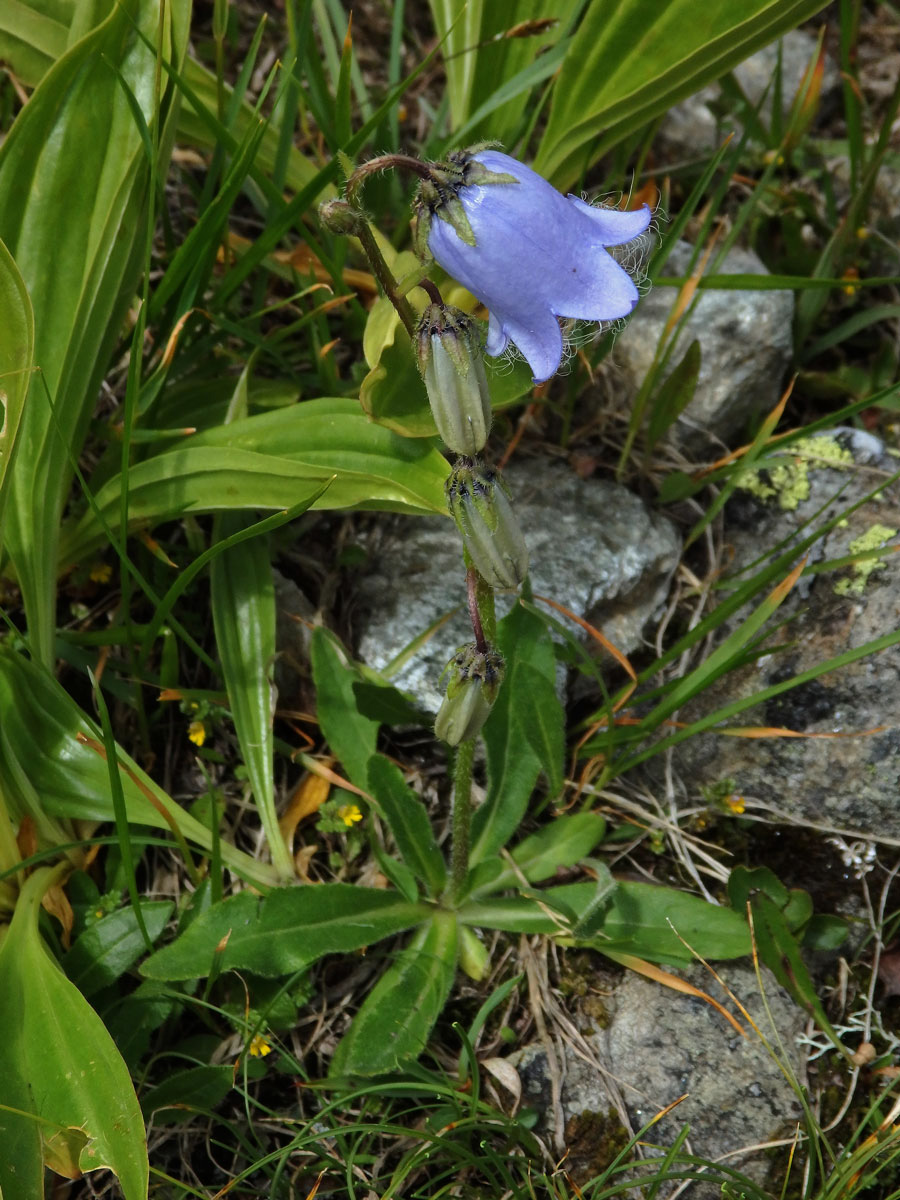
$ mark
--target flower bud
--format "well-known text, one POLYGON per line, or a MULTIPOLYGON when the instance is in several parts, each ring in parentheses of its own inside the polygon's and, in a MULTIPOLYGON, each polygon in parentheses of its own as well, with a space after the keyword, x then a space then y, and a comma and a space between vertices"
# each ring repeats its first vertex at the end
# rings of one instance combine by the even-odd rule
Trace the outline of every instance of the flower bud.
POLYGON ((528 570, 528 551, 508 497, 508 493, 497 472, 470 458, 461 458, 449 476, 445 488, 450 512, 462 535, 466 549, 476 569, 489 585, 500 590, 514 589, 522 582, 528 570))
POLYGON ((338 199, 333 199, 320 204, 318 211, 321 224, 332 233, 340 235, 351 236, 357 235, 366 222, 366 218, 363 213, 349 204, 346 200, 338 199))
POLYGON ((416 345, 418 360, 438 432, 448 448, 458 454, 472 456, 484 447, 491 425, 492 415, 489 390, 483 362, 477 324, 458 308, 432 302, 427 308, 417 328, 416 345))
POLYGON ((487 719, 503 679, 505 667, 502 655, 489 646, 480 652, 476 643, 469 643, 458 650, 444 670, 450 675, 445 698, 435 720, 435 735, 453 747, 477 736, 487 719))

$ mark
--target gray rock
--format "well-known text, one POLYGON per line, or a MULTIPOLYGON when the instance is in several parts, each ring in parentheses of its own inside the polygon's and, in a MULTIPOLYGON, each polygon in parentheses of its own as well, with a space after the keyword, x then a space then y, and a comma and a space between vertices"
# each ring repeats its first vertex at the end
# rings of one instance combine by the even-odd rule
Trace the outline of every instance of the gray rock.
MULTIPOLYGON (((882 486, 882 490, 813 544, 807 555, 812 566, 885 545, 885 556, 804 577, 793 589, 774 617, 779 626, 756 661, 726 676, 678 715, 690 721, 738 698, 750 696, 897 630, 900 625, 900 563, 895 553, 900 529, 900 486, 886 481, 900 465, 873 436, 854 430, 838 430, 792 447, 783 467, 752 475, 725 510, 725 538, 735 551, 730 570, 736 572, 773 552, 786 539, 796 540, 882 486)), ((896 803, 900 778, 900 646, 894 645, 778 695, 738 716, 736 724, 783 728, 804 734, 842 734, 838 737, 745 739, 703 734, 675 748, 675 768, 689 784, 687 800, 695 803, 706 787, 730 780, 736 793, 782 817, 882 838, 900 839, 900 809, 896 803)))
MULTIPOLYGON (((703 290, 682 330, 671 362, 675 366, 694 339, 699 339, 702 359, 696 394, 672 431, 676 441, 695 448, 714 438, 727 443, 733 436, 741 434, 750 417, 774 407, 782 393, 782 383, 792 359, 793 294, 789 291, 765 291, 703 290)), ((614 348, 615 360, 622 366, 631 389, 637 391, 649 369, 678 291, 673 288, 655 288, 641 300, 635 315, 619 337, 614 348)), ((715 273, 768 274, 764 265, 752 251, 734 247, 725 257, 715 273)), ((683 275, 688 269, 692 248, 687 242, 678 242, 673 249, 665 268, 666 275, 683 275)))
POLYGON ((273 576, 276 610, 276 642, 277 654, 274 666, 274 681, 282 702, 292 702, 309 689, 311 632, 316 614, 314 606, 294 582, 273 567, 273 576))
MULTIPOLYGON (((720 145, 726 134, 741 127, 732 116, 723 117, 720 84, 712 84, 670 109, 663 120, 656 141, 673 157, 690 158, 705 155, 712 147, 720 145)), ((750 103, 756 105, 765 94, 760 118, 766 126, 770 125, 773 105, 773 81, 778 59, 778 42, 772 42, 737 67, 734 72, 737 81, 750 103)), ((781 40, 782 66, 781 118, 786 118, 804 75, 816 50, 816 38, 803 30, 793 30, 781 40)), ((840 73, 831 59, 826 57, 822 86, 822 102, 827 105, 837 94, 840 87, 840 73)))
MULTIPOLYGON (((583 1113, 606 1114, 623 1099, 635 1133, 662 1109, 686 1094, 687 1098, 643 1139, 666 1148, 688 1122, 692 1152, 710 1160, 729 1154, 726 1163, 761 1182, 769 1166, 764 1155, 732 1155, 737 1150, 789 1134, 800 1113, 798 1102, 780 1067, 702 965, 677 973, 721 1002, 736 1016, 748 1035, 743 1038, 711 1005, 699 998, 677 993, 628 971, 610 984, 605 976, 601 982, 608 1022, 605 1029, 586 1032, 586 1042, 602 1069, 601 1073, 571 1048, 566 1051, 561 1097, 564 1120, 569 1123, 583 1113)), ((766 1000, 792 1072, 802 1080, 803 1056, 796 1042, 805 1027, 806 1016, 763 967, 766 1000)), ((545 1051, 535 1044, 512 1058, 522 1081, 522 1103, 537 1109, 543 1129, 552 1128, 551 1095, 545 1051)), ((753 968, 747 964, 718 964, 716 970, 768 1037, 772 1030, 753 968)), ((693 1185, 684 1194, 692 1200, 722 1195, 713 1183, 693 1185)))
MULTIPOLYGON (((553 599, 598 625, 607 638, 626 654, 639 646, 644 626, 662 609, 680 553, 680 537, 671 521, 651 511, 637 496, 611 481, 578 478, 563 461, 537 460, 513 463, 503 475, 512 491, 514 508, 530 550, 530 573, 535 593, 553 599)), ((375 568, 360 581, 360 601, 365 614, 358 646, 361 659, 381 670, 442 617, 453 614, 393 677, 395 684, 412 694, 423 707, 435 712, 441 701, 440 676, 454 650, 473 638, 465 606, 465 580, 460 537, 450 520, 425 518, 396 525, 381 522, 369 547, 375 568)), ((498 615, 508 610, 512 597, 498 597, 498 615)))

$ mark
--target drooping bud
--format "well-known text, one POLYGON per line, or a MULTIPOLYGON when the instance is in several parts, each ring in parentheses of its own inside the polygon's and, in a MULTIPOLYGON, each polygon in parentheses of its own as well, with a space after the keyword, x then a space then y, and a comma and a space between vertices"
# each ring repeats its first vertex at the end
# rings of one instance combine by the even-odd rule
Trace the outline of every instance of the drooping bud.
POLYGON ((459 459, 445 484, 449 510, 462 535, 467 552, 479 573, 492 587, 503 590, 515 589, 525 577, 528 567, 528 551, 508 497, 508 493, 497 471, 469 458, 459 459))
POLYGON ((355 236, 366 223, 366 217, 362 212, 343 199, 332 199, 319 205, 319 218, 323 226, 332 233, 345 236, 355 236))
POLYGON ((476 643, 469 643, 459 649, 448 664, 445 671, 449 676, 445 698, 435 720, 435 735, 453 747, 477 736, 487 719, 503 679, 505 668, 503 657, 498 651, 487 645, 482 652, 476 643))
POLYGON ((449 449, 458 454, 472 456, 484 448, 491 425, 492 412, 477 323, 458 308, 433 302, 427 307, 417 328, 416 346, 418 361, 438 432, 449 449))

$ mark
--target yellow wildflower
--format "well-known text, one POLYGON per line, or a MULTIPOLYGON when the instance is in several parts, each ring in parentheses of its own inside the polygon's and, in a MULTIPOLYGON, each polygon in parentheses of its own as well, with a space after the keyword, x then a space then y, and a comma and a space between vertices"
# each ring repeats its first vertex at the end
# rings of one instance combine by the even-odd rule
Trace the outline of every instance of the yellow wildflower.
POLYGON ((726 798, 725 802, 729 810, 734 814, 739 815, 744 813, 746 807, 744 797, 733 794, 726 798))
POLYGON ((197 746, 201 748, 206 739, 206 730, 203 721, 199 720, 195 720, 190 723, 188 730, 188 734, 189 740, 197 746))
POLYGON ((354 824, 362 821, 363 815, 358 806, 354 804, 346 804, 339 807, 337 811, 338 816, 348 828, 353 826, 354 824))
POLYGON ((252 1039, 249 1048, 250 1055, 254 1057, 264 1057, 272 1052, 272 1047, 262 1034, 256 1034, 252 1039))
POLYGON ((92 582, 103 584, 108 583, 112 577, 112 566, 106 563, 98 562, 92 566, 89 573, 89 577, 92 582))

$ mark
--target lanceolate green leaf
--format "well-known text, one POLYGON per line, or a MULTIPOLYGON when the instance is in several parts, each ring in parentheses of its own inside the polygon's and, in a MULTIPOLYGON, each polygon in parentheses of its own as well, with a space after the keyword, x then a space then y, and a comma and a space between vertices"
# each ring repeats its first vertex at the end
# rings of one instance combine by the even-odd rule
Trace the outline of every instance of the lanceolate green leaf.
MULTIPOLYGON (((295 875, 291 855, 280 832, 275 804, 274 778, 273 687, 270 676, 274 664, 276 620, 274 586, 266 539, 257 537, 232 546, 214 559, 211 569, 211 605, 217 648, 226 684, 231 712, 253 794, 278 876, 289 879, 295 875)), ((238 531, 241 523, 230 517, 218 522, 218 533, 224 538, 238 531)))
MULTIPOLYGON (((89 997, 114 981, 134 965, 145 951, 145 944, 134 908, 125 907, 98 920, 80 935, 65 958, 63 964, 66 974, 85 996, 89 997)), ((161 934, 172 913, 173 905, 171 901, 146 901, 142 903, 141 910, 149 937, 154 940, 161 934)))
POLYGON ((368 771, 369 787, 378 804, 404 861, 420 879, 426 882, 432 895, 437 896, 446 882, 446 866, 435 839, 427 812, 421 800, 406 784, 400 769, 382 755, 375 755, 370 759, 368 771))
POLYGON ((400 952, 361 1007, 348 1032, 338 1046, 332 1059, 330 1075, 335 1078, 350 1075, 374 1075, 391 1072, 414 1061, 424 1049, 429 1035, 448 997, 455 974, 458 952, 458 931, 455 914, 438 909, 429 923, 419 930, 410 945, 400 952))
POLYGON ((59 524, 72 476, 71 457, 79 453, 102 377, 134 293, 143 255, 150 166, 131 104, 135 102, 149 128, 159 130, 163 159, 178 99, 170 85, 155 97, 156 59, 141 35, 153 45, 162 32, 164 54, 180 62, 186 45, 188 0, 167 4, 161 25, 158 0, 133 0, 109 6, 107 19, 69 50, 44 77, 0 148, 0 230, 26 284, 34 308, 36 374, 32 382, 20 432, 20 452, 13 466, 5 536, 22 591, 33 645, 42 662, 52 661, 59 524))
MULTIPOLYGON (((49 672, 4 645, 0 645, 0 785, 14 823, 27 813, 34 818, 41 841, 74 840, 74 821, 111 822, 115 817, 102 734, 49 672)), ((177 830, 179 835, 208 850, 211 844, 210 829, 189 814, 149 778, 134 761, 119 748, 120 775, 129 822, 164 830, 177 830)), ((237 874, 263 885, 277 881, 273 868, 225 842, 221 847, 222 858, 237 874)))
POLYGON ((264 899, 246 890, 203 912, 175 942, 148 958, 140 970, 151 979, 180 980, 205 976, 213 969, 247 969, 270 978, 298 971, 326 953, 355 951, 420 923, 434 910, 428 905, 405 901, 396 892, 338 883, 273 889, 264 899))
POLYGON ((472 873, 470 887, 473 895, 498 891, 518 886, 523 875, 530 883, 541 882, 553 876, 558 868, 571 867, 590 854, 603 837, 606 827, 606 820, 596 813, 581 813, 576 815, 558 817, 553 823, 519 843, 511 852, 512 863, 499 858, 493 858, 481 863, 472 873))
POLYGON ((541 769, 545 770, 552 792, 560 790, 563 765, 563 712, 555 691, 555 657, 545 623, 518 604, 498 626, 498 642, 507 662, 507 674, 484 730, 489 779, 488 796, 473 818, 471 862, 477 863, 496 854, 518 827, 541 769))
POLYGON ((323 735, 352 782, 364 790, 369 786, 369 764, 376 748, 379 723, 359 712, 353 685, 361 680, 358 671, 334 636, 322 628, 313 630, 311 649, 311 661, 317 701, 317 715, 323 735))
POLYGON ((17 437, 30 380, 34 343, 34 325, 31 303, 23 280, 6 246, 0 241, 0 361, 0 534, 3 528, 3 514, 7 493, 7 481, 15 452, 17 437))
MULTIPOLYGON (((70 28, 76 5, 75 0, 4 0, 0 7, 0 59, 10 64, 17 77, 28 86, 36 86, 50 68, 65 51, 70 41, 70 28)), ((217 81, 213 73, 190 56, 183 64, 182 78, 190 93, 178 114, 177 134, 179 142, 210 149, 216 146, 215 126, 218 100, 217 81)), ((318 169, 293 146, 290 146, 284 181, 295 192, 307 185, 318 169)), ((272 172, 278 149, 279 135, 276 127, 268 126, 263 135, 259 156, 260 164, 266 171, 272 172)), ((251 105, 245 101, 240 106, 230 131, 238 142, 243 139, 251 122, 256 120, 251 105)), ((230 103, 232 88, 226 82, 225 93, 230 103)))
POLYGON ((557 0, 551 5, 542 0, 506 0, 501 4, 491 0, 429 0, 438 35, 447 37, 443 44, 454 129, 465 126, 481 113, 481 124, 473 123, 466 133, 470 143, 486 136, 506 143, 522 120, 524 108, 518 89, 508 96, 505 91, 515 79, 535 74, 534 84, 546 76, 541 69, 567 31, 571 18, 583 4, 585 0, 557 0), (553 23, 524 38, 503 36, 514 27, 541 18, 553 18, 553 23))
POLYGON ((824 0, 707 0, 701 21, 692 0, 629 0, 613 5, 606 0, 591 0, 555 81, 549 118, 536 157, 535 168, 563 189, 570 188, 607 148, 710 81, 716 79, 758 49, 803 22, 826 5, 824 0))
MULTIPOLYGON (((687 964, 692 960, 691 949, 704 957, 726 959, 741 957, 750 952, 750 933, 744 915, 671 888, 627 881, 618 883, 596 933, 586 943, 601 952, 605 949, 666 963, 687 964)), ((566 919, 562 914, 571 913, 576 923, 593 902, 598 888, 592 881, 537 890, 528 897, 512 897, 469 902, 459 910, 459 919, 469 925, 515 932, 566 936, 566 919)))
POLYGON ((0 1059, 0 1189, 5 1200, 34 1200, 43 1195, 41 1160, 62 1162, 86 1172, 107 1166, 117 1175, 125 1200, 146 1200, 149 1170, 143 1121, 128 1071, 102 1022, 47 951, 37 930, 40 900, 47 887, 59 880, 59 873, 42 867, 26 880, 10 926, 0 946, 0 1026, 4 1033, 0 1059), (43 1152, 34 1134, 44 1140, 43 1152), (20 1166, 29 1172, 20 1178, 20 1166))
MULTIPOLYGON (((196 435, 130 468, 128 481, 130 521, 150 524, 189 512, 289 508, 329 484, 313 506, 320 508, 362 508, 434 514, 446 512, 443 486, 448 470, 446 458, 423 442, 406 439, 369 422, 354 399, 321 398, 236 421, 196 435)), ((121 480, 118 475, 102 486, 95 496, 96 507, 63 532, 59 558, 62 566, 78 561, 105 542, 104 523, 115 532, 119 522, 121 480)))

